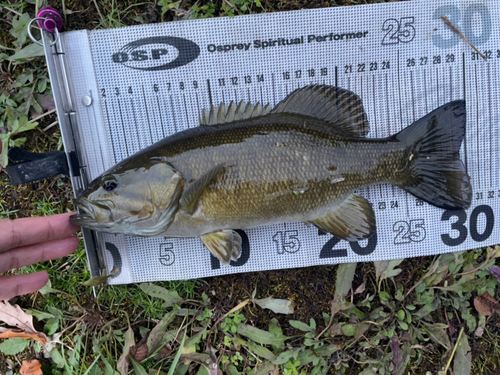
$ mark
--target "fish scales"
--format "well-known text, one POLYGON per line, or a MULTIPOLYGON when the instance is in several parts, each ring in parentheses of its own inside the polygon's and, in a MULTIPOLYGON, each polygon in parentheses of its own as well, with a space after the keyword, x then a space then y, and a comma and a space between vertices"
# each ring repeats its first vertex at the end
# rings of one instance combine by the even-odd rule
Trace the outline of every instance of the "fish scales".
POLYGON ((265 224, 309 220, 343 201, 350 192, 368 184, 388 181, 396 169, 402 169, 403 165, 401 155, 405 153, 401 146, 389 140, 362 140, 342 138, 327 134, 310 125, 302 118, 276 115, 269 119, 264 118, 233 124, 211 127, 205 133, 187 131, 183 138, 170 142, 166 138, 165 143, 144 154, 145 158, 163 156, 191 183, 219 163, 225 163, 224 169, 201 194, 198 200, 198 209, 194 215, 184 216, 182 220, 175 220, 167 233, 171 235, 190 236, 195 233, 203 234, 208 229, 245 228, 265 224), (344 179, 340 182, 334 182, 340 177, 344 179))
POLYGON ((436 206, 447 209, 464 209, 470 207, 472 196, 471 181, 458 154, 465 134, 465 101, 454 101, 441 106, 393 136, 382 139, 368 139, 369 125, 360 98, 349 90, 323 85, 313 85, 297 89, 274 108, 242 102, 203 111, 200 126, 173 135, 125 159, 94 180, 75 201, 81 213, 70 218, 72 223, 101 231, 141 236, 199 237, 210 252, 225 264, 237 259, 241 251, 241 238, 235 230, 276 223, 301 221, 349 241, 357 241, 368 238, 376 232, 375 214, 369 202, 354 190, 375 183, 391 183, 436 206))

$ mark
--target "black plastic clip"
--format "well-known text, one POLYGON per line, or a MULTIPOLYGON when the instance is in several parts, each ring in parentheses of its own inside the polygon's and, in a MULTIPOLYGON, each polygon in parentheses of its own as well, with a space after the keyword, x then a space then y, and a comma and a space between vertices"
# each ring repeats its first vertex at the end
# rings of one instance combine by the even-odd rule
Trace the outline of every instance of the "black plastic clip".
POLYGON ((61 151, 56 151, 44 153, 35 153, 27 151, 17 147, 14 147, 8 150, 8 157, 10 162, 6 169, 11 185, 17 185, 24 184, 41 180, 47 178, 55 176, 60 174, 69 175, 69 169, 65 152, 61 151))

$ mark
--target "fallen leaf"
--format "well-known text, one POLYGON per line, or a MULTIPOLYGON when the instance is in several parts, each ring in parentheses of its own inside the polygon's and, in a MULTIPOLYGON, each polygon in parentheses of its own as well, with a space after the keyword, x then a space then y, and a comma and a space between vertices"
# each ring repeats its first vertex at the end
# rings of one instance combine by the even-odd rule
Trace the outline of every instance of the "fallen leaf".
POLYGON ((500 282, 500 267, 498 266, 492 265, 494 266, 490 266, 487 270, 500 282))
POLYGON ((133 330, 129 327, 127 331, 124 335, 125 342, 123 346, 123 352, 120 357, 117 364, 117 369, 121 375, 128 375, 129 359, 129 355, 131 347, 134 346, 135 343, 133 330))
POLYGON ((500 311, 500 304, 487 292, 485 292, 480 296, 475 297, 474 301, 474 305, 479 314, 485 316, 489 316, 496 312, 496 311, 500 311))
POLYGON ((401 353, 401 349, 398 340, 394 335, 391 340, 390 346, 393 354, 392 359, 392 361, 397 368, 403 361, 403 358, 401 353))
POLYGON ((443 327, 447 328, 447 325, 442 324, 438 323, 433 324, 422 321, 424 329, 431 339, 435 342, 443 346, 447 350, 451 350, 451 343, 449 337, 446 333, 445 329, 443 327))
POLYGON ((181 354, 180 360, 184 362, 187 365, 193 362, 204 365, 206 367, 211 365, 212 363, 211 359, 209 354, 205 353, 190 353, 186 354, 181 354))
POLYGON ((283 299, 275 299, 270 297, 263 299, 256 299, 252 300, 262 308, 269 309, 276 313, 288 314, 292 314, 294 311, 291 305, 291 301, 283 299))
POLYGON ((484 327, 480 326, 478 326, 474 333, 476 335, 474 336, 481 337, 484 333, 484 327))
POLYGON ((172 322, 175 317, 174 313, 171 311, 164 315, 162 319, 151 331, 147 339, 148 355, 150 355, 156 351, 165 341, 172 341, 165 337, 165 332, 168 325, 172 322))
POLYGON ((383 280, 387 278, 391 278, 399 274, 403 269, 394 269, 405 259, 396 259, 398 260, 382 261, 378 261, 374 262, 376 273, 376 277, 378 281, 383 280))
POLYGON ((106 283, 109 278, 119 273, 121 269, 114 267, 110 273, 111 274, 107 275, 96 276, 82 283, 81 284, 85 286, 96 287, 106 283))
POLYGON ((46 342, 39 337, 39 333, 34 334, 30 333, 17 329, 7 329, 0 327, 0 338, 14 338, 33 339, 45 344, 46 342))
POLYGON ((343 264, 340 264, 337 270, 335 291, 334 298, 331 302, 331 313, 332 319, 337 312, 347 309, 351 307, 351 303, 345 301, 345 298, 352 286, 352 282, 354 277, 355 272, 357 263, 347 263, 343 264))
POLYGON ((348 293, 351 288, 356 268, 357 263, 345 263, 338 266, 337 270, 335 291, 334 298, 335 300, 339 301, 345 297, 348 293))
POLYGON ((148 350, 146 342, 146 340, 142 339, 138 344, 131 347, 130 350, 130 356, 134 358, 137 362, 140 362, 144 360, 147 356, 148 350))
POLYGON ((467 336, 466 334, 462 334, 457 343, 457 347, 454 360, 453 367, 453 373, 456 375, 467 375, 471 374, 472 365, 471 360, 472 360, 471 355, 471 349, 468 342, 467 336))
POLYGON ((237 324, 237 332, 242 335, 245 336, 258 343, 266 345, 271 345, 275 347, 279 347, 284 346, 284 342, 289 338, 281 333, 273 333, 259 329, 255 327, 243 323, 237 324))
POLYGON ((169 307, 175 304, 179 304, 185 301, 178 295, 177 291, 170 291, 162 287, 157 286, 153 284, 140 284, 139 287, 144 292, 153 297, 163 299, 165 302, 162 307, 169 307))
POLYGON ((364 292, 366 288, 366 280, 364 280, 362 284, 356 288, 356 291, 355 289, 354 294, 359 294, 364 292))
MULTIPOLYGON (((43 333, 39 332, 34 328, 33 323, 33 316, 26 313, 17 305, 13 306, 5 301, 0 301, 0 321, 2 321, 8 325, 19 329, 30 335, 30 337, 44 344, 48 343, 47 342, 47 336, 43 333)), ((21 337, 19 336, 12 336, 15 337, 21 337)), ((7 332, 3 332, 4 334, 7 332)))
POLYGON ((56 109, 53 95, 51 94, 36 94, 35 97, 38 102, 44 111, 48 111, 56 109))
POLYGON ((425 352, 432 352, 431 347, 430 349, 429 345, 425 346, 420 345, 416 344, 417 345, 413 345, 409 348, 412 349, 420 349, 424 351, 425 352))
POLYGON ((20 370, 20 374, 23 375, 43 375, 43 373, 41 369, 41 365, 38 360, 35 359, 31 361, 23 361, 22 366, 20 370))
POLYGON ((268 360, 272 360, 277 356, 270 351, 270 350, 263 346, 257 344, 252 341, 248 341, 247 345, 249 350, 252 352, 256 354, 260 357, 268 360))
POLYGON ((157 354, 154 357, 154 359, 159 360, 165 358, 167 358, 172 352, 173 351, 171 346, 172 345, 168 344, 162 347, 161 347, 157 354))

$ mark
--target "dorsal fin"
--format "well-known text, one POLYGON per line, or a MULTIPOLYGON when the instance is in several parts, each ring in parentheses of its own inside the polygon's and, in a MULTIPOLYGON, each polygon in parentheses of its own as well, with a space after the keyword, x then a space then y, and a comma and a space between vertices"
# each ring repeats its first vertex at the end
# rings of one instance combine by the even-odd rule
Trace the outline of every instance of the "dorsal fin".
POLYGON ((310 85, 296 90, 291 93, 274 108, 271 112, 273 114, 278 113, 299 114, 323 120, 331 124, 334 132, 345 136, 358 137, 365 137, 369 131, 369 124, 360 97, 351 91, 336 87, 324 85, 310 85))
POLYGON ((202 116, 200 119, 200 125, 217 125, 261 116, 267 115, 271 110, 270 105, 269 104, 264 107, 259 103, 255 105, 242 101, 237 104, 232 100, 228 108, 224 103, 221 103, 219 107, 212 106, 209 111, 203 109, 202 116))

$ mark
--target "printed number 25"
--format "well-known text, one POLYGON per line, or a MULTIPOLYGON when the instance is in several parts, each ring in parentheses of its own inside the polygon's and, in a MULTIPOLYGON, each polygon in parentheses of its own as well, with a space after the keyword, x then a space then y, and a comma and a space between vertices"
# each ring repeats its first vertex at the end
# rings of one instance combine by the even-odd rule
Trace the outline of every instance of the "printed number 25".
POLYGON ((412 41, 416 34, 416 30, 413 25, 415 21, 413 17, 404 17, 399 20, 393 19, 389 19, 385 20, 383 25, 382 30, 387 32, 382 41, 382 45, 386 45, 397 44, 400 42, 404 43, 408 43, 412 41))

